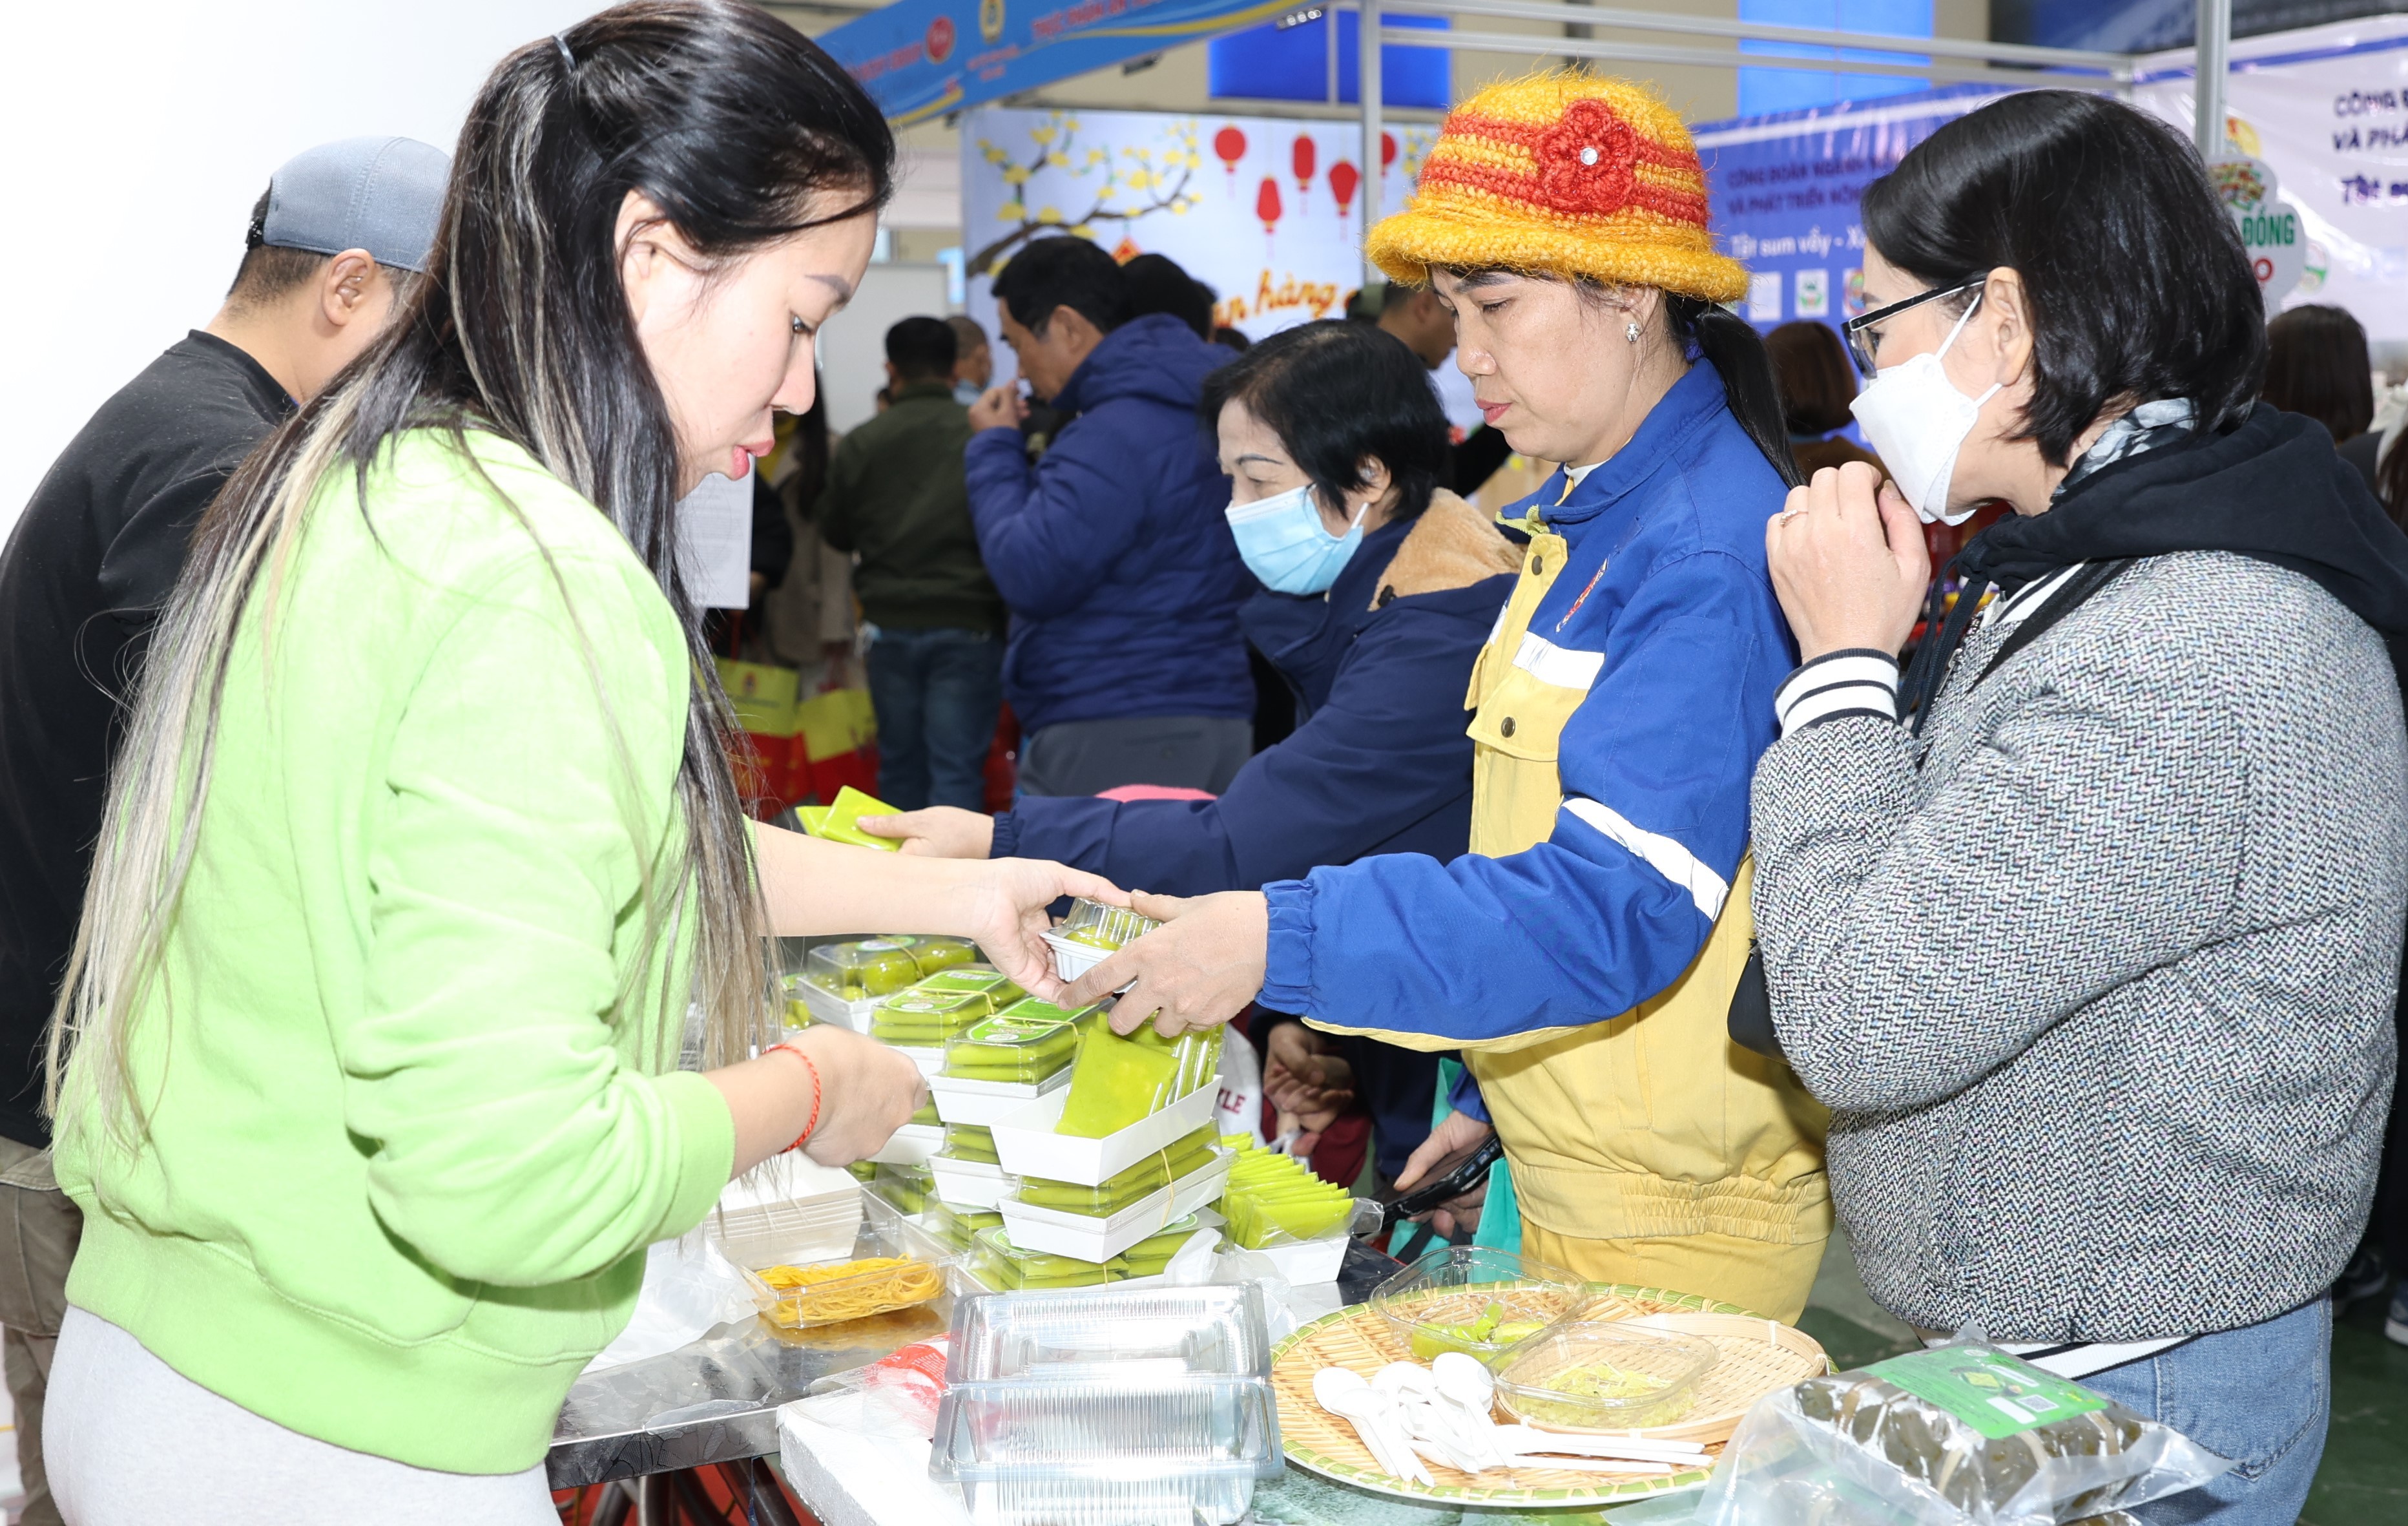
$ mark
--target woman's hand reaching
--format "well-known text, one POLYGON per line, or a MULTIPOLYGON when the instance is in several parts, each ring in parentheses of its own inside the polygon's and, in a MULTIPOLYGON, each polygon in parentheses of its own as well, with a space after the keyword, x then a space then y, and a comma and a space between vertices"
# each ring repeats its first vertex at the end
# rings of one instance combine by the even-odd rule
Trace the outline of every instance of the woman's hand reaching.
POLYGON ((987 860, 972 867, 962 891, 962 927, 997 968, 1032 995, 1053 1000, 1064 989, 1054 969, 1051 948, 1039 936, 1052 923, 1047 908, 1063 897, 1084 897, 1115 906, 1131 904, 1131 897, 1103 878, 1048 860, 1009 858, 987 860))
POLYGON ((876 836, 901 840, 903 854, 961 859, 985 859, 991 855, 994 834, 994 819, 986 813, 940 805, 918 811, 860 818, 860 828, 876 836))
POLYGON ((1289 1151, 1299 1156, 1310 1156, 1320 1136, 1352 1103, 1355 1094, 1353 1068, 1338 1052, 1334 1042, 1297 1022, 1283 1022, 1270 1030, 1263 1076, 1265 1096, 1277 1112, 1279 1133, 1297 1132, 1289 1151))
POLYGON ((1865 463, 1854 462, 1817 471, 1810 484, 1791 489, 1784 511, 1767 523, 1768 561, 1776 594, 1799 643, 1801 663, 1842 650, 1866 649, 1894 655, 1904 644, 1922 605, 1930 575, 1929 555, 1919 520, 1896 487, 1865 463))
POLYGON ((1162 920, 1164 925, 1116 952, 1068 987, 1061 1000, 1066 1006, 1090 1004, 1128 985, 1110 1018, 1112 1030, 1126 1035, 1151 1017, 1165 1037, 1223 1024, 1248 1006, 1262 986, 1267 957, 1268 909, 1260 892, 1230 892, 1183 899, 1133 892, 1127 903, 1142 914, 1162 920))

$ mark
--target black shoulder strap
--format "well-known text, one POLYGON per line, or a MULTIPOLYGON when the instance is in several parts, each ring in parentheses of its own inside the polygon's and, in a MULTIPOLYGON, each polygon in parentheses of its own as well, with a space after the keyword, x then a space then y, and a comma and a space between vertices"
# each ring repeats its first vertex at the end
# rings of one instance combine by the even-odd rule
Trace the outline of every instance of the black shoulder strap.
POLYGON ((2119 558, 2086 564, 2048 597, 2007 635, 1968 690, 1985 680, 2013 655, 2020 652, 2104 588, 2131 565, 2134 558, 2119 558))

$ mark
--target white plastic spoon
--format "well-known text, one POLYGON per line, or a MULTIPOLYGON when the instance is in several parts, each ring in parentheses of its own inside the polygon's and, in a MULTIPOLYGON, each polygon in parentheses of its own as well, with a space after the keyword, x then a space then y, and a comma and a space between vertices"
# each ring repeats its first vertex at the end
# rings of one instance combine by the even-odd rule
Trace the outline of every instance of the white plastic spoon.
POLYGON ((1395 1420, 1393 1401, 1365 1385, 1359 1375, 1342 1369, 1325 1369, 1315 1376, 1315 1397, 1325 1409, 1348 1420, 1383 1471, 1402 1480, 1418 1476, 1426 1483, 1431 1481, 1400 1436, 1390 1429, 1395 1420), (1341 1372, 1353 1382, 1335 1381, 1326 1385, 1321 1381, 1332 1372, 1341 1372))
POLYGON ((1703 1446, 1687 1442, 1550 1432, 1521 1425, 1496 1427, 1496 1443, 1506 1449, 1520 1455, 1556 1452, 1584 1457, 1627 1459, 1677 1462, 1701 1462, 1705 1458, 1703 1446))

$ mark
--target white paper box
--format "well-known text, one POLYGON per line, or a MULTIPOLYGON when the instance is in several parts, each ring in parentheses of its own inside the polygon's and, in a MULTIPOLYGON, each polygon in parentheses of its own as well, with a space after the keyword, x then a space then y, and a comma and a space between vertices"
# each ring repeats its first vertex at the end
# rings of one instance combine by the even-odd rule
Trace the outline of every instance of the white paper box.
POLYGON ((956 1161, 939 1157, 928 1161, 934 1189, 940 1200, 958 1208, 991 1210, 997 1208, 1005 1195, 1013 1189, 1017 1180, 998 1167, 982 1162, 956 1161))
POLYGON ((1234 1160, 1234 1152, 1216 1149, 1213 1162, 1103 1218, 1005 1201, 998 1203, 1009 1237, 1015 1247, 1100 1262, 1159 1232, 1220 1197, 1234 1160))
POLYGON ((929 1085, 940 1120, 946 1123, 985 1127, 1010 1116, 1029 1102, 1068 1087, 1072 1072, 1068 1066, 1054 1074, 1036 1083, 985 1081, 930 1075, 929 1085))
POLYGON ((1146 1118, 1102 1139, 1079 1138, 1054 1133, 1068 1101, 1068 1087, 1050 1094, 997 1120, 990 1127, 1003 1169, 1014 1173, 1095 1187, 1212 1121, 1217 1087, 1209 1083, 1146 1118))
POLYGON ((936 1125, 907 1125, 897 1130, 882 1149, 867 1158, 875 1163, 911 1166, 927 1162, 943 1144, 943 1127, 936 1125))
POLYGON ((942 1068, 944 1050, 940 1047, 921 1047, 888 1044, 896 1052, 910 1058, 924 1077, 933 1079, 942 1068))
POLYGON ((1335 1282, 1341 1267, 1351 1235, 1345 1226, 1336 1231, 1314 1240, 1262 1248, 1251 1253, 1269 1259, 1291 1286, 1335 1282))
POLYGON ((1083 975, 1116 951, 1079 943, 1047 930, 1039 935, 1053 951, 1057 974, 1065 983, 1072 982, 1083 975))

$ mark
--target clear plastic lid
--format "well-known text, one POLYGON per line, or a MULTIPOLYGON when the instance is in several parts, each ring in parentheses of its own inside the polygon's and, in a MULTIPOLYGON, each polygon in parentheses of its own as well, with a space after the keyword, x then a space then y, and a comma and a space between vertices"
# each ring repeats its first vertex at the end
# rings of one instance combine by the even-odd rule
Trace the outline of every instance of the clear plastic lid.
POLYGON ((968 1250, 975 1235, 982 1230, 1002 1226, 1000 1212, 955 1205, 939 1199, 929 1202, 924 1216, 924 1227, 932 1237, 956 1252, 968 1250))
POLYGON ((1426 1254, 1380 1285, 1371 1297, 1372 1307, 1409 1346, 1415 1360, 1426 1361, 1444 1350, 1460 1350, 1487 1360, 1571 1312, 1587 1297, 1588 1288, 1574 1274, 1544 1263, 1483 1246, 1451 1246, 1426 1254))
POLYGON ((947 1043, 942 1074, 953 1078, 1033 1085, 1061 1072, 1071 1064, 1078 1044, 1075 1026, 1068 1021, 1005 1015, 978 1020, 947 1043))
POLYGON ((990 1165, 999 1165, 999 1158, 989 1127, 947 1123, 942 1145, 938 1153, 938 1158, 990 1165))
POLYGON ((1159 922, 1126 909, 1111 907, 1085 898, 1076 898, 1066 918, 1052 929, 1058 936, 1087 946, 1106 950, 1116 950, 1160 926, 1159 922))
POLYGON ((1003 1008, 998 1015, 1029 1022, 1068 1022, 1082 1029, 1100 1021, 1104 1010, 1100 1005, 1068 1008, 1039 999, 1024 996, 1003 1008))
POLYGON ((818 945, 807 954, 803 974, 813 984, 848 1001, 887 996, 903 991, 922 978, 919 967, 908 945, 914 940, 897 937, 870 939, 818 945))
POLYGON ((870 1034, 894 1044, 936 1048, 992 1014, 993 999, 982 992, 929 992, 916 986, 882 1001, 872 1012, 870 1034))
POLYGON ((916 938, 910 950, 923 976, 933 976, 945 971, 977 963, 980 952, 975 944, 965 939, 931 935, 916 938))
POLYGON ((1181 1377, 1268 1377, 1271 1358, 1267 1297, 1260 1283, 1246 1283, 1180 1288, 1158 1287, 1073 1297, 974 1301, 957 1308, 946 1380, 955 1386, 1024 1378, 1069 1379, 1088 1371, 1148 1369, 1181 1377))
POLYGON ((1687 1412, 1699 1382, 1720 1357, 1715 1346, 1692 1335, 1634 1328, 1626 1323, 1570 1320, 1552 1325, 1515 1346, 1495 1362, 1497 1398, 1518 1419, 1557 1430, 1621 1431, 1675 1423, 1687 1412))
POLYGON ((922 1212, 932 1193, 932 1176, 924 1165, 905 1165, 880 1163, 869 1184, 870 1190, 901 1215, 913 1216, 922 1212))
POLYGON ((796 1265, 773 1265, 745 1272, 757 1306, 769 1323, 787 1330, 811 1329, 938 1301, 946 1292, 945 1269, 952 1261, 951 1250, 927 1233, 894 1216, 874 1210, 865 1215, 849 1259, 796 1265))
POLYGON ((957 964, 925 976, 914 989, 936 994, 977 993, 989 995, 998 1010, 1023 998, 1025 994, 998 970, 983 963, 957 964))
POLYGON ((1268 1381, 1254 1378, 1159 1378, 1105 1374, 1078 1383, 989 1384, 953 1389, 940 1402, 930 1457, 930 1474, 959 1488, 968 1517, 980 1526, 1101 1526, 1105 1523, 1178 1523, 1182 1526, 1228 1526, 1246 1518, 1256 1483, 1278 1477, 1284 1469, 1274 1391, 1268 1381))
POLYGON ((980 1281, 998 1289, 1061 1288, 1101 1285, 1113 1279, 1113 1273, 1103 1263, 1086 1261, 1074 1258, 1021 1249, 1012 1245, 1005 1229, 999 1225, 980 1231, 973 1236, 968 1265, 980 1281))

